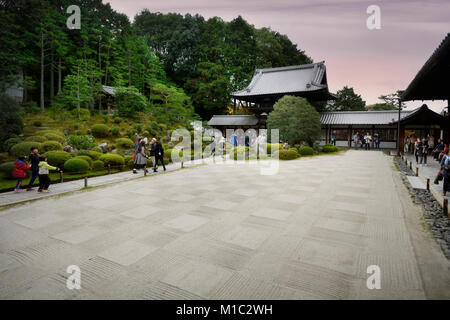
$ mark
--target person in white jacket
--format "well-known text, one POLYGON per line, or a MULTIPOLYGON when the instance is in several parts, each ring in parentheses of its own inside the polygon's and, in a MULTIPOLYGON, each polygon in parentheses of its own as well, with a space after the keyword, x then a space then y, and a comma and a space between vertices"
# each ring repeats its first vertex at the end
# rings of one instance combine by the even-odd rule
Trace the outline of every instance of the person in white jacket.
POLYGON ((365 144, 365 148, 366 150, 370 150, 370 147, 372 139, 372 138, 368 131, 364 137, 365 144))

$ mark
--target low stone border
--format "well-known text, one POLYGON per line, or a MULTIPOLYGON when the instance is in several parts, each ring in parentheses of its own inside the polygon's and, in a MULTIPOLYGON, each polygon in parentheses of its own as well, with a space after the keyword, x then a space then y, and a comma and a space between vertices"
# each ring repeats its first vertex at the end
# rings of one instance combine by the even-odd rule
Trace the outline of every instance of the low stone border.
POLYGON ((395 155, 394 159, 395 163, 400 170, 402 179, 410 194, 414 202, 422 207, 423 217, 430 230, 441 247, 445 256, 450 260, 450 218, 444 214, 442 206, 436 199, 431 192, 427 190, 415 189, 412 188, 406 176, 411 175, 415 176, 415 172, 409 168, 401 158, 395 155))

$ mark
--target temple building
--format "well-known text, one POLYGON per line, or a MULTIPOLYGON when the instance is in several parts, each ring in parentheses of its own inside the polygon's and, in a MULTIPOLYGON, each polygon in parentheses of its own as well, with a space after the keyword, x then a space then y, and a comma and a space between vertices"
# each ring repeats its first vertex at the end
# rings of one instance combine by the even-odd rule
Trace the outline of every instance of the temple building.
MULTIPOLYGON (((447 105, 442 114, 437 113, 430 109, 424 103, 421 107, 411 110, 357 111, 321 112, 322 136, 319 143, 323 144, 331 142, 331 136, 335 134, 337 146, 346 147, 352 146, 353 135, 358 132, 362 134, 369 133, 373 136, 377 132, 381 137, 380 147, 394 149, 403 150, 403 145, 406 137, 425 137, 429 135, 443 139, 446 143, 450 143, 450 121, 448 109, 450 94, 449 78, 450 74, 450 33, 427 61, 406 89, 401 94, 400 101, 423 100, 447 100, 447 105)), ((234 101, 234 114, 237 106, 241 107, 247 110, 249 114, 243 115, 214 115, 208 123, 211 127, 223 130, 240 128, 244 130, 251 128, 257 129, 265 128, 267 117, 276 102, 285 95, 302 96, 312 103, 333 100, 337 97, 329 92, 326 71, 324 62, 310 64, 268 69, 257 69, 250 83, 245 89, 231 93, 234 101)))

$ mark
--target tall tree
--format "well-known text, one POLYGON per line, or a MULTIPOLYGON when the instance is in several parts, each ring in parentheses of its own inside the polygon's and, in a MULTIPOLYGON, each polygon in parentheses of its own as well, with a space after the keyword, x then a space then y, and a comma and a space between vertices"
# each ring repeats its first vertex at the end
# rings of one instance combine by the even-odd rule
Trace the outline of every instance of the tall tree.
POLYGON ((337 92, 337 99, 331 102, 326 108, 329 111, 362 111, 366 110, 365 105, 365 101, 362 100, 361 96, 355 93, 353 88, 347 86, 343 86, 345 87, 337 92))

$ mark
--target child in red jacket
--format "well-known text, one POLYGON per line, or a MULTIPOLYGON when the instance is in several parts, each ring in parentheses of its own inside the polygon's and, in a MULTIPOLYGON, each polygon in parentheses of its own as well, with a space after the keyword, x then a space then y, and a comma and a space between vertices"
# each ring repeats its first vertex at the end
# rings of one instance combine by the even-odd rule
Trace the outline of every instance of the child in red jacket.
POLYGON ((26 164, 24 156, 20 156, 16 162, 15 163, 15 167, 13 171, 13 177, 17 178, 17 183, 14 191, 17 192, 21 192, 21 185, 23 180, 26 176, 26 171, 30 170, 32 168, 26 164))

